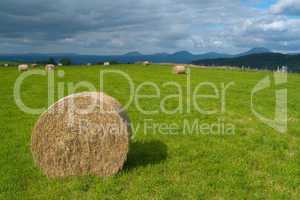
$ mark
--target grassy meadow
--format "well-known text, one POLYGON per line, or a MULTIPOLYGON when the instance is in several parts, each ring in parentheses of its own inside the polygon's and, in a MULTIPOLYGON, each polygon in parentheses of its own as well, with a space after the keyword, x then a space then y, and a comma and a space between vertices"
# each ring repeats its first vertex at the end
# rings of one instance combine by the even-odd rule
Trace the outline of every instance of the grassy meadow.
MULTIPOLYGON (((17 107, 13 96, 14 84, 20 74, 15 67, 0 68, 0 199, 158 199, 296 199, 300 197, 300 74, 288 74, 288 83, 277 87, 288 89, 288 129, 287 133, 282 134, 263 123, 255 117, 251 110, 250 104, 252 88, 262 79, 267 76, 272 76, 272 72, 243 72, 235 70, 213 69, 199 69, 193 68, 190 73, 192 92, 199 83, 208 81, 220 88, 222 83, 235 83, 227 90, 226 101, 226 108, 225 112, 220 112, 220 99, 203 99, 197 103, 204 108, 212 110, 216 109, 218 113, 210 115, 201 114, 192 107, 189 113, 187 106, 188 96, 187 75, 176 75, 171 72, 171 66, 153 65, 149 66, 135 65, 116 65, 109 68, 126 72, 132 79, 136 87, 146 81, 152 82, 158 85, 161 93, 161 98, 140 99, 139 103, 140 107, 146 110, 159 110, 160 101, 168 95, 178 93, 175 87, 163 85, 168 81, 174 81, 180 85, 183 92, 183 112, 168 114, 160 111, 149 115, 141 113, 133 102, 128 108, 128 113, 133 124, 136 128, 127 161, 123 170, 113 177, 105 178, 99 178, 91 176, 79 177, 71 177, 63 179, 47 179, 33 162, 30 150, 31 131, 39 115, 26 114, 17 107), (192 121, 197 119, 202 123, 212 124, 221 120, 225 123, 232 123, 235 127, 235 134, 184 134, 183 125, 184 120, 192 121), (178 124, 179 128, 171 132, 159 133, 154 130, 145 130, 145 120, 151 120, 151 124, 178 124)), ((84 67, 61 67, 64 71, 64 77, 55 72, 55 83, 65 85, 65 95, 67 95, 68 83, 77 83, 81 81, 87 81, 94 84, 100 90, 100 71, 108 69, 100 66, 84 67)), ((23 81, 21 97, 26 105, 37 108, 42 107, 47 107, 47 76, 32 76, 23 81)), ((117 99, 124 105, 130 97, 128 82, 116 74, 106 74, 104 81, 104 91, 117 99)), ((273 86, 256 95, 255 100, 256 110, 271 118, 274 114, 274 89, 278 86, 273 86)), ((165 101, 165 107, 169 109, 175 109, 179 102, 174 98, 165 101)), ((140 89, 140 94, 155 94, 154 88, 148 85, 140 89)), ((198 91, 204 94, 211 94, 212 89, 204 88, 198 91)), ((58 100, 58 92, 56 88, 54 97, 58 100)), ((79 88, 77 92, 84 91, 86 88, 79 88)))

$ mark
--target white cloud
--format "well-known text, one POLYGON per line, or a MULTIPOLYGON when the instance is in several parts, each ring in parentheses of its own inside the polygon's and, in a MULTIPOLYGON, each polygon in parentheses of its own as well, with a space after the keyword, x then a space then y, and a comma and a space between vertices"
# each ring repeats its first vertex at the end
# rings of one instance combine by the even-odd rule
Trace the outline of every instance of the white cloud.
POLYGON ((291 19, 286 17, 280 16, 267 16, 261 19, 254 18, 245 22, 240 26, 241 28, 235 27, 236 33, 236 38, 235 42, 237 46, 246 46, 250 47, 257 46, 264 46, 270 48, 274 50, 283 51, 299 51, 300 49, 299 45, 300 41, 299 34, 300 36, 300 19, 291 19))
POLYGON ((271 12, 271 13, 276 14, 296 15, 300 15, 300 1, 298 0, 280 0, 270 8, 271 12))

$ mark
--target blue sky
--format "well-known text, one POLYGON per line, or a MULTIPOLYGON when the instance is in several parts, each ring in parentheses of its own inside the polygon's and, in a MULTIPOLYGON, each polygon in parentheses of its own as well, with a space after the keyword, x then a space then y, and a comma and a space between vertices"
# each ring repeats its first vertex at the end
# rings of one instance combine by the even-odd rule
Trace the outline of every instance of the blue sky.
MULTIPOLYGON (((277 2, 277 0, 264 0, 255 2, 254 1, 255 7, 262 9, 267 9, 269 8, 277 2)), ((242 2, 249 2, 249 0, 242 0, 242 2)))
POLYGON ((274 51, 287 52, 300 52, 300 0, 294 0, 168 0, 100 0, 55 0, 51 1, 45 0, 0 0, 0 40, 1 46, 0 53, 26 53, 30 52, 45 53, 57 53, 65 52, 87 54, 119 54, 134 51, 139 51, 143 53, 172 52, 186 50, 194 53, 213 52, 236 53, 255 47, 265 47, 274 51))

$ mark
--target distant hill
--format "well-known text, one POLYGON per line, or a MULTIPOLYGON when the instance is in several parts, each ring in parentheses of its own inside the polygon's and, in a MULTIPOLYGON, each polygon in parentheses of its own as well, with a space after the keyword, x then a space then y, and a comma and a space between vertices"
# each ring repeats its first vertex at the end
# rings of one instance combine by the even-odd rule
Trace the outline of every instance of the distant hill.
POLYGON ((247 56, 245 55, 258 54, 266 53, 270 53, 272 52, 268 49, 263 47, 256 47, 258 48, 254 48, 250 50, 240 54, 238 54, 234 57, 247 56))
POLYGON ((140 61, 146 61, 144 60, 150 61, 156 63, 191 63, 196 60, 210 59, 225 58, 232 58, 240 56, 265 52, 271 52, 267 49, 263 48, 255 48, 240 54, 233 55, 229 54, 225 54, 214 52, 210 52, 202 54, 193 54, 187 51, 182 51, 176 52, 172 54, 166 53, 160 53, 148 55, 141 54, 141 53, 136 51, 127 53, 122 55, 106 55, 108 56, 100 55, 84 55, 68 53, 44 54, 35 54, 37 53, 29 54, 0 54, 0 60, 4 60, 26 62, 35 62, 47 60, 51 57, 58 61, 63 58, 67 58, 71 59, 73 63, 78 64, 93 63, 109 61, 116 61, 122 63, 132 63, 140 61))
POLYGON ((243 67, 241 66, 253 68, 264 69, 276 70, 278 68, 276 67, 287 66, 289 69, 289 71, 298 72, 300 72, 300 54, 292 55, 288 54, 274 53, 264 53, 258 54, 259 53, 255 54, 231 58, 211 59, 207 59, 197 60, 192 63, 197 65, 212 66, 230 66, 243 67))
POLYGON ((126 54, 122 55, 125 56, 131 57, 129 56, 134 57, 142 56, 144 55, 139 52, 135 51, 136 52, 130 52, 126 54))

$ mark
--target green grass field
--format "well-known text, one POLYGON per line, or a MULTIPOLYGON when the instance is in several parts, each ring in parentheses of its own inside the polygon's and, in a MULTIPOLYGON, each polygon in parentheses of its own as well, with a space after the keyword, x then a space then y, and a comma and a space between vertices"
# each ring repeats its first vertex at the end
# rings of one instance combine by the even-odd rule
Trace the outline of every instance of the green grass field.
MULTIPOLYGON (((169 115, 161 112, 149 115, 140 113, 134 103, 127 109, 133 125, 140 124, 142 128, 138 129, 132 142, 128 159, 123 170, 114 177, 106 178, 99 178, 90 176, 82 177, 72 177, 64 179, 47 179, 33 162, 30 150, 31 131, 39 115, 24 114, 15 104, 13 95, 14 83, 20 74, 16 68, 0 68, 0 132, 1 136, 0 145, 0 199, 125 199, 300 199, 300 75, 294 74, 288 74, 288 83, 278 88, 288 88, 288 133, 281 134, 263 123, 255 117, 250 108, 250 96, 252 88, 264 77, 273 74, 268 72, 246 72, 212 69, 191 69, 191 84, 193 89, 198 83, 209 81, 220 87, 221 83, 235 82, 228 90, 226 97, 226 112, 212 115, 201 114, 192 108, 190 113, 185 112, 169 115), (154 131, 144 131, 144 121, 151 118, 153 123, 180 124, 185 120, 193 120, 197 119, 202 123, 214 123, 220 119, 227 123, 235 124, 235 134, 227 135, 193 134, 183 134, 183 126, 169 134, 159 134, 154 131)), ((161 99, 167 95, 174 93, 174 87, 164 87, 165 81, 175 81, 182 86, 185 108, 187 103, 186 75, 172 75, 170 66, 154 66, 120 65, 109 68, 123 71, 129 74, 136 85, 149 81, 156 83, 161 91, 161 98, 145 99, 140 101, 141 107, 145 109, 158 109, 161 99)), ((25 80, 22 86, 22 99, 28 105, 35 107, 47 106, 47 77, 33 76, 25 80)), ((96 85, 99 90, 100 71, 107 68, 95 66, 93 67, 64 67, 65 74, 63 78, 56 76, 56 83, 66 83, 84 81, 88 81, 96 85)), ((105 77, 104 91, 125 104, 129 98, 129 93, 127 81, 117 75, 109 74, 105 77)), ((269 89, 261 92, 255 99, 256 110, 271 118, 274 114, 274 85, 269 89)), ((198 103, 207 108, 220 110, 220 100, 204 100, 198 103)), ((176 108, 178 101, 171 99, 165 103, 168 109, 176 108)), ((154 93, 153 87, 145 87, 140 92, 146 94, 154 93)), ((203 90, 203 94, 209 94, 212 90, 203 90)), ((85 89, 81 88, 78 92, 85 89)))

